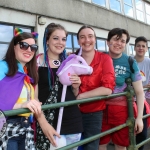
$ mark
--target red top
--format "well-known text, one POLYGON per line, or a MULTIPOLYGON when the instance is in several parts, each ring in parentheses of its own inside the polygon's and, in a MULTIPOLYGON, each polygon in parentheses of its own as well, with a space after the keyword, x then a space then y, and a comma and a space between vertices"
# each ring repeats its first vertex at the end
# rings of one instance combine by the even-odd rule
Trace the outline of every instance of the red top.
MULTIPOLYGON (((95 55, 93 60, 90 65, 93 69, 93 73, 90 75, 84 75, 80 76, 81 80, 80 90, 79 94, 82 93, 95 89, 99 87, 104 87, 109 88, 112 90, 114 89, 115 85, 115 76, 113 64, 111 57, 107 54, 101 52, 95 51, 95 55)), ((80 104, 80 111, 84 113, 96 112, 101 110, 105 109, 106 105, 104 100, 99 100, 101 101, 97 101, 88 103, 80 104)))

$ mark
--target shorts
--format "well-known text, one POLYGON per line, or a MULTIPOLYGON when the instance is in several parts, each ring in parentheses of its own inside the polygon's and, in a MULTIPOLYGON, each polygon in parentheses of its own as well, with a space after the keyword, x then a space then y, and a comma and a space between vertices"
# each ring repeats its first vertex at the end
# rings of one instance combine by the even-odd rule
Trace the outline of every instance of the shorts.
MULTIPOLYGON (((125 123, 128 117, 128 108, 127 106, 111 105, 107 105, 107 106, 103 113, 104 113, 103 116, 102 128, 101 132, 103 132, 125 123)), ((112 139, 112 141, 114 144, 126 147, 129 145, 129 128, 127 127, 124 128, 120 130, 116 131, 115 132, 100 138, 100 145, 106 144, 110 142, 112 139)), ((135 112, 134 113, 135 115, 135 112)))

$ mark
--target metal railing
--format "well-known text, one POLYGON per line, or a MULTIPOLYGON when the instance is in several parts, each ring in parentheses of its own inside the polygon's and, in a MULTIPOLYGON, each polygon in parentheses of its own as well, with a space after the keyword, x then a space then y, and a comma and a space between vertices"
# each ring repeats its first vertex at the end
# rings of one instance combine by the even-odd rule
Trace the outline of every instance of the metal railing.
MULTIPOLYGON (((149 138, 142 142, 137 145, 136 146, 134 131, 134 124, 135 122, 133 110, 133 102, 132 98, 134 95, 134 91, 131 85, 131 80, 129 79, 126 80, 127 86, 126 91, 121 93, 115 94, 113 94, 109 96, 102 96, 91 98, 84 99, 78 100, 74 100, 67 102, 63 102, 54 104, 44 105, 42 106, 42 110, 52 109, 54 108, 65 107, 67 106, 79 104, 86 103, 99 100, 108 99, 120 96, 126 96, 127 98, 128 114, 128 118, 125 123, 116 127, 101 133, 93 136, 89 138, 84 139, 80 141, 66 146, 58 149, 56 150, 69 150, 75 147, 86 144, 87 143, 95 140, 99 138, 109 134, 117 131, 128 126, 129 128, 129 133, 130 145, 128 146, 128 150, 138 150, 138 148, 147 143, 150 142, 150 138, 149 138)), ((11 116, 26 113, 30 112, 29 109, 24 108, 22 109, 17 109, 8 111, 4 111, 4 114, 7 116, 11 116)), ((148 114, 142 117, 144 118, 150 117, 150 114, 148 114)), ((145 89, 143 90, 147 90, 149 89, 145 89)))

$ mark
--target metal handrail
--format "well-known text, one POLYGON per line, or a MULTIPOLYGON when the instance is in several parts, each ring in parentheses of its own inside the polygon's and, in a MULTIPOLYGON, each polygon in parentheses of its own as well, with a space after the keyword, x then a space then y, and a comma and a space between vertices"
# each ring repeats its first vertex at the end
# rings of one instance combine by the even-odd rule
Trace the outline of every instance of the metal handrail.
MULTIPOLYGON (((111 129, 101 133, 93 136, 72 144, 66 146, 58 149, 56 150, 68 150, 72 148, 77 147, 79 146, 95 140, 108 134, 112 133, 128 126, 129 127, 129 131, 130 145, 128 146, 128 150, 138 150, 138 148, 147 143, 150 141, 150 138, 136 145, 134 133, 134 124, 135 122, 133 110, 133 103, 132 98, 135 94, 133 89, 131 85, 131 80, 129 79, 126 80, 127 86, 125 92, 114 94, 107 96, 101 96, 84 99, 78 100, 74 100, 67 102, 62 102, 54 104, 42 105, 42 110, 53 109, 53 108, 66 107, 71 105, 75 105, 85 103, 101 100, 108 99, 120 96, 126 96, 127 98, 128 114, 128 118, 126 122, 126 123, 123 124, 111 129)), ((23 109, 16 109, 7 111, 3 111, 6 116, 11 116, 26 113, 30 112, 30 110, 26 108, 21 108, 23 109)), ((148 114, 143 116, 143 119, 150 117, 150 114, 148 114)), ((144 88, 144 91, 150 90, 148 88, 144 88)))

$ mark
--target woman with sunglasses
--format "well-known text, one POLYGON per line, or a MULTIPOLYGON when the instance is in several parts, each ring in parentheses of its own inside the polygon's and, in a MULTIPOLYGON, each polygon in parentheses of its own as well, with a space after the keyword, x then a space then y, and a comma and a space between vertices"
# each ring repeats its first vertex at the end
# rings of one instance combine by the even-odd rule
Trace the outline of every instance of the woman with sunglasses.
POLYGON ((38 50, 38 46, 35 43, 35 38, 37 35, 37 33, 30 33, 22 32, 22 30, 17 28, 15 31, 15 35, 11 41, 9 45, 8 49, 4 58, 0 63, 0 110, 4 111, 13 109, 26 108, 30 109, 31 113, 19 114, 20 115, 11 116, 7 118, 7 127, 6 131, 2 137, 0 137, 0 149, 11 150, 34 150, 33 130, 31 129, 32 117, 32 113, 37 115, 38 116, 41 112, 41 103, 34 99, 34 87, 38 81, 38 77, 36 65, 36 51, 38 50))
MULTIPOLYGON (((44 55, 42 54, 37 58, 39 78, 38 87, 38 97, 40 101, 43 105, 56 103, 61 101, 61 96, 63 87, 59 81, 58 77, 57 77, 56 73, 61 62, 66 59, 66 53, 65 49, 67 36, 67 32, 64 27, 59 24, 51 23, 46 27, 45 31, 43 44, 44 46, 44 55)), ((43 115, 37 117, 38 122, 37 127, 36 145, 37 150, 49 150, 50 144, 49 139, 53 145, 56 146, 56 142, 53 135, 59 136, 54 129, 56 129, 58 118, 59 108, 55 109, 49 109, 43 112, 43 115), (48 129, 52 129, 51 125, 54 127, 53 132, 52 132, 48 129)), ((80 111, 77 105, 72 105, 74 106, 69 106, 64 108, 64 109, 61 128, 60 135, 61 133, 61 138, 65 139, 67 145, 75 142, 79 141, 81 136, 81 132, 83 131, 82 123, 82 119, 80 111)), ((72 86, 68 86, 67 89, 65 101, 68 101, 75 100, 78 92, 79 86, 81 83, 80 78, 76 75, 71 75, 70 80, 72 82, 72 86)), ((72 149, 76 150, 77 148, 72 149)))

